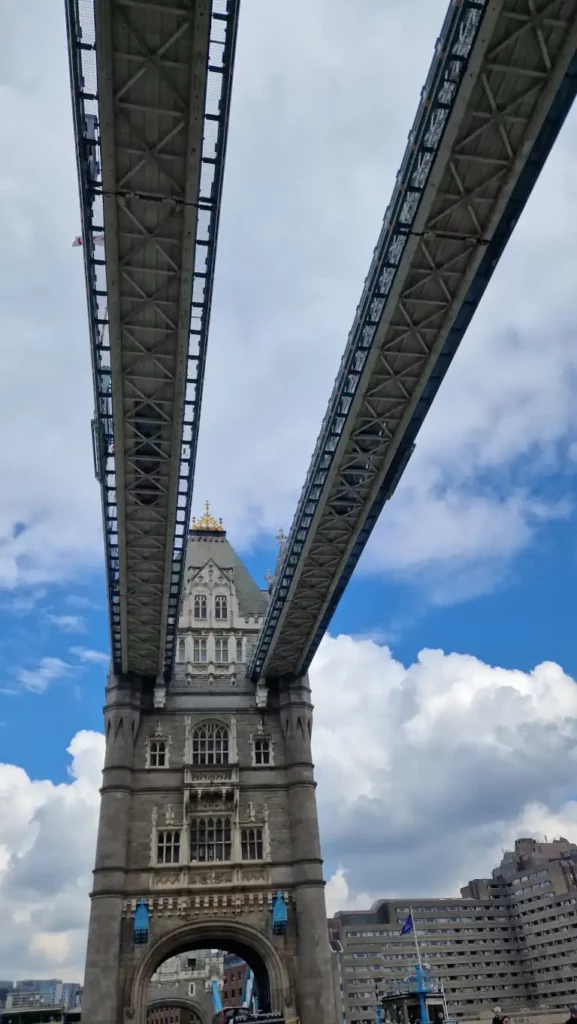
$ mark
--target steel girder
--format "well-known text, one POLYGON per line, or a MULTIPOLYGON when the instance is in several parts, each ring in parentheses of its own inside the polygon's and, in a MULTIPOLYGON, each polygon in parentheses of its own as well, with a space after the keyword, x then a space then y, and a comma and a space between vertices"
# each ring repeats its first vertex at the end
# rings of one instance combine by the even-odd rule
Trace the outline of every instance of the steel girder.
POLYGON ((450 4, 421 100, 299 503, 250 669, 252 679, 306 671, 383 506, 391 496, 413 450, 416 435, 542 167, 577 91, 577 0, 464 0, 450 4))
POLYGON ((238 15, 238 0, 66 0, 69 50, 95 394, 93 433, 96 472, 102 492, 112 652, 114 670, 167 679, 172 670, 198 434, 238 15))

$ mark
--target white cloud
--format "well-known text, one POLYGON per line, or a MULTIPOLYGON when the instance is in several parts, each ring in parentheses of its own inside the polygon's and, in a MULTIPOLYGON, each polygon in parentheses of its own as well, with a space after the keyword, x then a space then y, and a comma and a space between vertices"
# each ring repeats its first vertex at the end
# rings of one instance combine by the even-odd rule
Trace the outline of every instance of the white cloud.
POLYGON ((347 873, 345 869, 339 866, 333 874, 327 881, 325 889, 325 894, 327 909, 327 914, 330 918, 339 910, 367 909, 372 902, 367 893, 357 893, 353 895, 350 891, 347 880, 347 873))
POLYGON ((17 681, 26 689, 36 693, 43 693, 49 687, 50 683, 69 674, 73 671, 73 667, 59 658, 55 657, 43 657, 36 669, 20 669, 17 673, 17 681))
POLYGON ((106 666, 110 665, 110 655, 103 652, 76 646, 71 648, 70 649, 70 653, 74 655, 84 662, 106 666))
POLYGON ((577 754, 577 685, 555 663, 543 663, 529 673, 489 666, 471 656, 424 650, 413 665, 404 666, 383 646, 342 636, 325 640, 312 666, 311 679, 316 712, 313 736, 324 858, 347 869, 331 883, 354 906, 357 895, 369 893, 365 902, 389 894, 419 895, 453 893, 470 877, 482 875, 498 863, 501 849, 523 832, 561 832, 577 842, 577 803, 573 798, 577 754))
POLYGON ((90 889, 95 845, 104 743, 103 735, 84 731, 76 734, 67 751, 71 756, 71 782, 55 785, 48 781, 31 780, 22 769, 11 765, 0 765, 0 916, 5 925, 0 931, 0 960, 6 977, 54 977, 55 973, 67 980, 80 980, 82 976, 89 906, 88 893, 90 889))
MULTIPOLYGON (((207 495, 240 544, 290 522, 358 298, 446 7, 446 0, 418 0, 409 8, 392 0, 297 0, 281 7, 266 0, 243 0, 197 484, 197 508, 207 495), (406 38, 411 37, 411 61, 406 60, 406 38)), ((63 10, 57 5, 31 0, 26 8, 10 4, 0 42, 3 82, 0 88, 0 332, 9 339, 0 382, 0 423, 14 440, 0 452, 0 582, 7 586, 60 578, 101 559, 100 512, 90 450, 91 384, 81 251, 70 248, 79 226, 63 10)), ((560 445, 575 444, 574 384, 577 366, 572 320, 574 231, 577 218, 577 181, 572 171, 577 153, 577 117, 573 113, 422 434, 405 480, 385 513, 364 568, 412 573, 426 566, 441 574, 457 560, 474 567, 479 589, 499 575, 506 560, 529 544, 545 519, 558 514, 557 495, 545 500, 542 481, 557 468, 560 445), (521 481, 510 472, 523 459, 521 481)))
MULTIPOLYGON (((310 675, 317 710, 313 735, 324 858, 335 866, 326 888, 329 911, 369 907, 374 899, 389 895, 417 896, 455 894, 461 883, 489 872, 518 835, 563 835, 577 842, 577 800, 573 799, 577 750, 577 686, 556 664, 544 663, 529 673, 488 666, 472 656, 424 650, 414 664, 405 668, 383 646, 342 636, 324 641, 310 675)), ((55 786, 49 781, 32 781, 20 767, 0 764, 0 919, 8 924, 0 934, 0 959, 9 974, 81 977, 91 872, 93 865, 104 740, 100 734, 80 731, 71 742, 71 782, 55 786)))
POLYGON ((47 618, 52 624, 56 626, 64 632, 86 632, 86 621, 82 616, 76 615, 60 615, 48 614, 47 618))

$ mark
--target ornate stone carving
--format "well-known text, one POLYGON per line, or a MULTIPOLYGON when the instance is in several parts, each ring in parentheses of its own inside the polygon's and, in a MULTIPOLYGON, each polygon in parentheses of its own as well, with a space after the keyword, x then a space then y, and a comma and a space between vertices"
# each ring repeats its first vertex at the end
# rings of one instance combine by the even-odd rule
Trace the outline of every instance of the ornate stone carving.
POLYGON ((231 885, 233 880, 233 875, 232 871, 220 870, 214 870, 202 871, 194 870, 190 872, 189 884, 192 886, 203 887, 218 885, 231 885))
POLYGON ((160 872, 154 875, 154 884, 156 888, 179 888, 182 884, 182 878, 180 873, 160 873, 160 872))
POLYGON ((242 869, 239 881, 243 883, 259 883, 270 884, 270 870, 261 866, 259 868, 249 869, 244 868, 242 869))
MULTIPOLYGON (((174 915, 185 916, 238 916, 247 912, 256 911, 268 915, 278 891, 270 889, 266 891, 254 892, 235 892, 231 894, 219 892, 193 894, 189 897, 185 896, 154 895, 148 898, 149 913, 153 916, 170 916, 174 915)), ((136 909, 137 899, 125 901, 123 912, 125 917, 132 917, 136 909)), ((293 903, 292 894, 286 891, 281 894, 288 906, 293 903)))
POLYGON ((266 709, 268 701, 268 689, 264 683, 260 679, 257 684, 256 691, 256 701, 257 707, 261 710, 266 709))
POLYGON ((174 809, 172 805, 168 805, 165 812, 165 823, 168 827, 174 825, 175 819, 174 809))
POLYGON ((218 785, 224 783, 230 783, 232 780, 232 771, 217 770, 213 771, 205 770, 198 771, 188 770, 185 782, 192 785, 218 785))
POLYGON ((157 826, 158 818, 158 808, 155 804, 152 809, 151 814, 151 822, 154 828, 155 827, 157 826))

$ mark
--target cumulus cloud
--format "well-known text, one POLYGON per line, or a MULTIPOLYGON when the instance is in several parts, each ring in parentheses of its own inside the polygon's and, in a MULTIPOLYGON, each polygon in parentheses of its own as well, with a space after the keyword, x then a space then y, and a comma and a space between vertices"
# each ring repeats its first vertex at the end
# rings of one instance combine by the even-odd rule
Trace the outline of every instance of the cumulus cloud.
MULTIPOLYGON (((557 665, 545 662, 529 672, 492 667, 468 655, 425 650, 411 666, 403 666, 384 645, 341 636, 324 640, 310 674, 317 713, 313 732, 323 853, 332 868, 327 887, 328 910, 366 908, 378 897, 393 895, 418 896, 456 894, 461 883, 489 872, 518 835, 562 834, 577 842, 577 801, 573 798, 577 753, 577 685, 557 665)), ((0 932, 0 959, 9 974, 81 977, 91 872, 93 865, 104 738, 94 732, 79 732, 69 745, 71 782, 59 785, 31 779, 16 765, 0 765, 0 919, 9 925, 0 932)))
MULTIPOLYGON (((410 9, 391 0, 297 0, 281 7, 266 0, 243 0, 196 492, 200 502, 208 495, 241 546, 290 522, 370 259, 444 13, 447 0, 416 0, 410 9), (406 60, 406 39, 411 38, 411 60, 406 60)), ((9 339, 0 382, 0 422, 14 441, 0 451, 0 582, 10 586, 59 579, 101 558, 100 513, 90 448, 91 385, 81 252, 70 247, 79 225, 63 8, 37 0, 8 6, 0 44, 3 78, 0 88, 0 331, 9 339)), ((572 115, 421 436, 406 476, 382 519, 364 569, 412 574, 427 566, 437 581, 458 558, 474 570, 477 590, 490 585, 550 517, 567 513, 555 494, 545 501, 542 486, 558 466, 563 447, 575 444, 573 285, 573 225, 577 211, 576 116, 572 115)), ((450 593, 465 595, 467 588, 450 586, 450 593)))
POLYGON ((489 666, 469 655, 423 650, 413 665, 405 667, 383 646, 342 636, 324 640, 310 672, 317 715, 313 734, 324 858, 347 869, 332 884, 347 901, 364 892, 372 898, 391 894, 428 895, 457 892, 459 885, 497 865, 501 850, 520 833, 562 832, 577 841, 577 803, 572 799, 577 758, 577 685, 553 663, 540 664, 530 673, 489 666))
POLYGON ((43 657, 35 669, 20 669, 17 673, 17 679, 23 688, 36 693, 43 693, 49 686, 52 682, 69 674, 73 671, 73 667, 58 657, 43 657))
POLYGON ((89 904, 88 898, 95 847, 104 738, 96 733, 84 731, 76 734, 68 749, 71 759, 69 783, 55 785, 48 780, 31 780, 23 769, 12 765, 0 765, 0 917, 4 924, 0 932, 0 960, 6 977, 52 977, 56 974, 70 980, 82 978, 89 904))
POLYGON ((86 621, 82 616, 76 615, 60 615, 48 614, 48 621, 64 632, 76 633, 81 632, 86 632, 86 621))
POLYGON ((107 666, 110 664, 110 655, 96 650, 89 649, 82 647, 77 646, 70 648, 70 653, 79 658, 82 662, 107 666))

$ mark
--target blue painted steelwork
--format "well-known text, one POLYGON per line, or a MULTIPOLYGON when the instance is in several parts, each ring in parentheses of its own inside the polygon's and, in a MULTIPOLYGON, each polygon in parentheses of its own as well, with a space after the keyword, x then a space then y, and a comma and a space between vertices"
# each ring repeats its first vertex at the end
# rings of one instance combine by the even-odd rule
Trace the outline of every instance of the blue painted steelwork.
MULTIPOLYGON (((94 390, 95 412, 92 427, 95 473, 101 488, 112 662, 115 673, 122 670, 122 654, 120 613, 118 527, 116 478, 106 286, 105 259, 97 258, 95 240, 104 233, 99 155, 97 76, 94 17, 94 0, 65 0, 73 117, 74 122, 94 390)), ((195 246, 190 337, 187 370, 187 385, 181 427, 178 490, 164 657, 164 677, 167 682, 173 670, 178 612, 185 568, 185 548, 191 507, 213 286, 235 50, 240 0, 212 0, 210 40, 200 182, 198 208, 203 230, 195 246)))
POLYGON ((254 975, 251 969, 247 966, 245 974, 241 996, 241 1006, 248 1008, 252 1010, 256 1010, 255 983, 254 975))
POLYGON ((288 921, 288 912, 286 904, 280 891, 279 891, 274 901, 272 911, 272 926, 273 934, 278 935, 282 935, 286 934, 288 921))
POLYGON ((213 1006, 213 1009, 216 1014, 221 1012, 223 1008, 222 1003, 218 982, 216 979, 213 979, 211 983, 211 990, 213 1006))
MULTIPOLYGON (((481 23, 483 3, 466 3, 450 6, 421 101, 363 292, 287 542, 268 611, 249 672, 252 679, 258 680, 284 605, 350 407, 360 375, 418 207, 456 92, 481 23), (465 30, 466 17, 476 10, 479 16, 473 29, 465 30), (455 39, 463 52, 457 56, 453 49, 455 39)), ((577 55, 571 62, 484 255, 373 504, 365 520, 313 638, 303 656, 299 674, 306 673, 384 506, 393 493, 414 449, 416 438, 448 369, 577 94, 577 55)))
POLYGON ((144 944, 148 942, 149 930, 149 915, 148 906, 142 897, 138 903, 135 912, 133 930, 133 944, 144 944))

